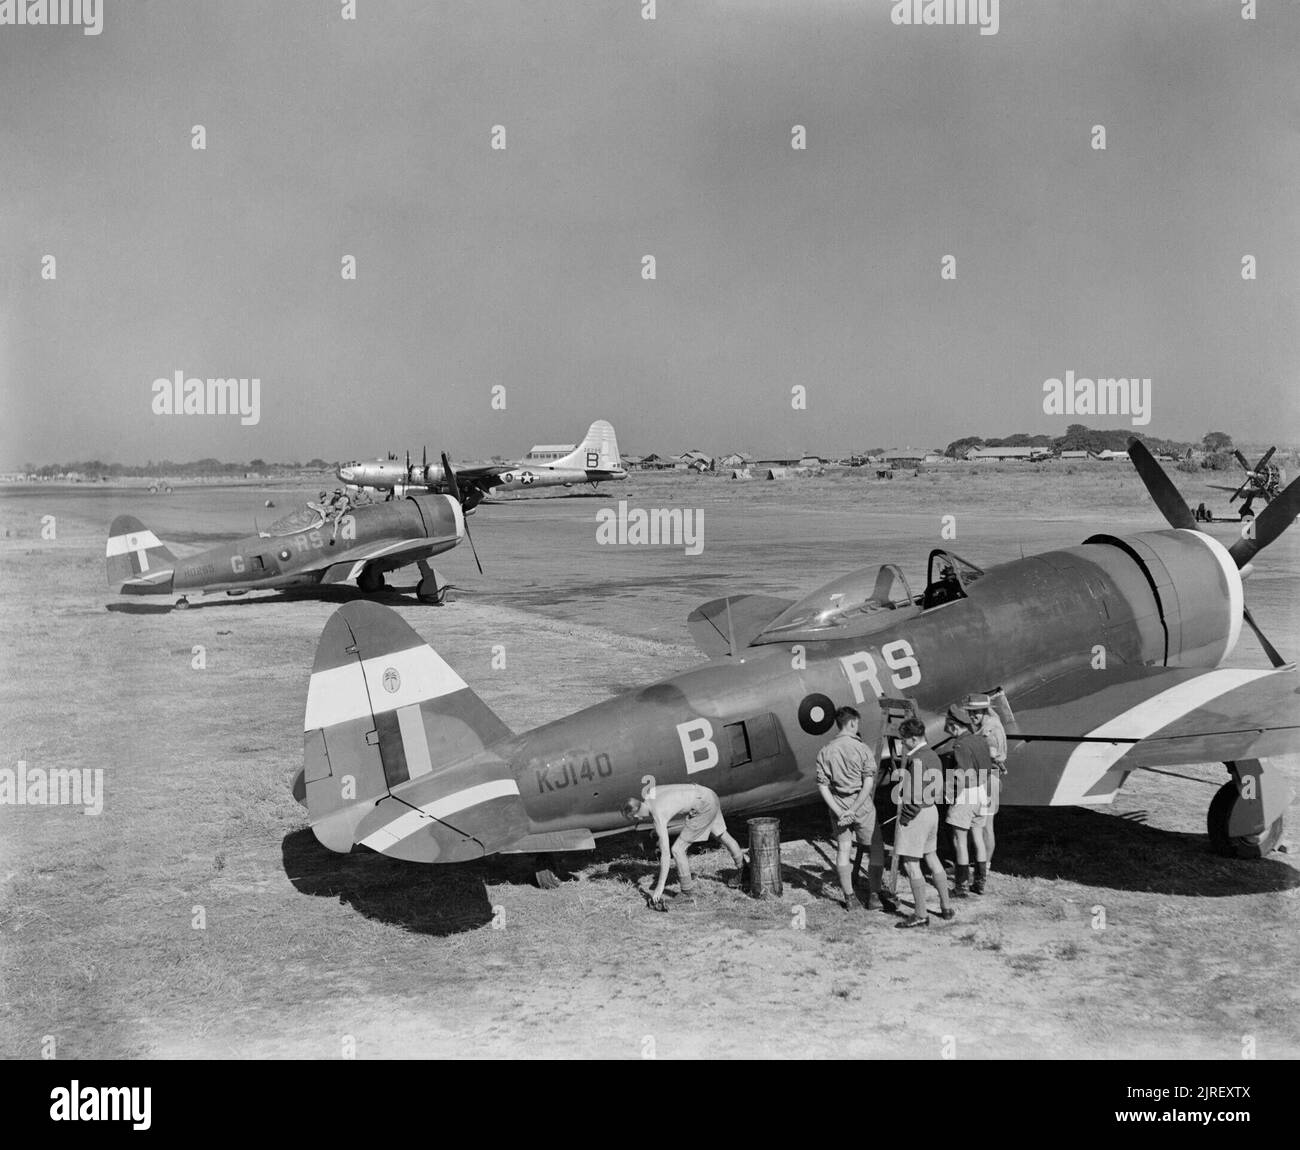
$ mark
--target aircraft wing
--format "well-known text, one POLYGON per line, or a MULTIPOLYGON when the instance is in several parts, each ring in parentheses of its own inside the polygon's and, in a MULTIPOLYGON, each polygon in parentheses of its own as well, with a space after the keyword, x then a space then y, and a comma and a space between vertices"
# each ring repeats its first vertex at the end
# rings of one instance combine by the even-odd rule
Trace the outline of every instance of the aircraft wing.
POLYGON ((322 554, 306 565, 296 569, 295 573, 326 572, 322 582, 331 583, 348 581, 360 573, 360 566, 368 561, 378 559, 392 560, 407 556, 407 562, 412 563, 428 554, 436 542, 426 537, 416 537, 408 539, 388 539, 372 540, 341 551, 331 550, 329 554, 322 554))
POLYGON ((1111 802, 1128 773, 1138 769, 1208 762, 1222 762, 1300 752, 1300 676, 1293 666, 1276 670, 1139 667, 1075 671, 1008 698, 1016 717, 1007 727, 1008 755, 1007 793, 1013 803, 1029 805, 1105 804, 1111 802))

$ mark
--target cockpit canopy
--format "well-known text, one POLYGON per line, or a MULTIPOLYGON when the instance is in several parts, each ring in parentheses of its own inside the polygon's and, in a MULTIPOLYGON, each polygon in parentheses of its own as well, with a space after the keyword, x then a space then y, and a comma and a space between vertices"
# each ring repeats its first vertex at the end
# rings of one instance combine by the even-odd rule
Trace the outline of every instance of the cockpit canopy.
POLYGON ((896 564, 884 564, 872 575, 870 568, 860 569, 824 585, 782 612, 755 637, 752 645, 851 638, 876 632, 921 612, 966 597, 968 587, 985 574, 981 568, 946 550, 934 549, 929 556, 927 585, 921 596, 913 596, 903 572, 896 564))
POLYGON ((884 564, 873 576, 870 569, 860 569, 823 586, 785 610, 754 639, 755 644, 848 637, 871 632, 890 625, 901 617, 900 613, 914 613, 915 607, 909 586, 900 568, 893 564, 884 564))
POLYGON ((929 557, 926 589, 921 600, 922 607, 927 610, 966 597, 968 587, 985 574, 982 569, 951 552, 940 549, 933 549, 929 557))

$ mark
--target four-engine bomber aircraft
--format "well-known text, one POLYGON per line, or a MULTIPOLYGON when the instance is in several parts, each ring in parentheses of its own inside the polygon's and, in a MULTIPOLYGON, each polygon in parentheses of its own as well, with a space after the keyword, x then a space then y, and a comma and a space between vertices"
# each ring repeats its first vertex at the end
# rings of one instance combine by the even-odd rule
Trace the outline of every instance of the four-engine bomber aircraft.
POLYGON ((1276 846, 1291 793, 1266 757, 1300 750, 1300 681, 1256 627, 1244 602, 1242 581, 1252 556, 1282 533, 1300 511, 1300 480, 1285 490, 1230 549, 1196 528, 1193 515, 1145 447, 1134 441, 1129 454, 1171 528, 1122 537, 1098 533, 1077 546, 980 569, 944 550, 931 552, 928 585, 916 596, 892 563, 839 578, 799 602, 741 595, 707 603, 692 614, 689 627, 711 662, 516 736, 393 611, 370 602, 347 604, 330 617, 319 642, 306 700, 304 765, 293 786, 319 841, 343 853, 358 844, 413 862, 454 862, 496 853, 590 849, 596 836, 629 829, 620 812, 627 799, 655 783, 700 782, 719 792, 727 815, 744 815, 817 798, 812 766, 839 704, 857 704, 867 745, 876 744, 886 699, 910 698, 937 744, 947 704, 973 690, 995 693, 1007 723, 1010 751, 1001 802, 1022 805, 1108 805, 1132 771, 1196 762, 1224 762, 1230 776, 1208 806, 1209 838, 1222 852, 1257 858, 1276 846), (1259 635, 1271 669, 1223 669, 1245 620, 1259 635))
MULTIPOLYGON (((466 510, 474 507, 490 492, 519 491, 534 487, 599 483, 626 479, 627 474, 622 466, 614 428, 605 420, 594 421, 579 445, 536 445, 518 464, 457 464, 454 475, 463 491, 466 510)), ((355 488, 380 490, 398 496, 412 490, 447 491, 446 467, 428 463, 426 453, 419 466, 413 465, 408 454, 404 464, 394 459, 342 463, 337 472, 338 478, 355 488)))
MULTIPOLYGON (((166 595, 187 592, 242 594, 252 590, 298 588, 354 581, 362 591, 373 592, 384 588, 383 573, 416 563, 422 575, 416 593, 423 602, 442 603, 446 590, 426 560, 454 548, 466 534, 465 516, 457 499, 447 495, 420 494, 397 501, 360 506, 335 518, 309 506, 299 508, 273 523, 269 531, 179 559, 133 515, 117 516, 109 528, 106 556, 108 582, 124 595, 166 595)), ((183 594, 174 606, 185 609, 190 604, 183 594)))

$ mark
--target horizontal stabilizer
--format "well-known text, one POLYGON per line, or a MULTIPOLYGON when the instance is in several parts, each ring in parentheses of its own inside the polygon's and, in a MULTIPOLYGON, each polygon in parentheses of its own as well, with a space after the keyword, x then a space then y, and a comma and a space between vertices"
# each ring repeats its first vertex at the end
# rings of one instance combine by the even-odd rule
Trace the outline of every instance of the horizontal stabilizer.
POLYGON ((501 853, 548 853, 570 851, 586 851, 595 849, 595 838, 588 829, 574 829, 526 835, 501 853))
POLYGON ((709 658, 727 657, 732 651, 732 637, 737 651, 747 648, 764 628, 795 602, 791 599, 751 594, 728 597, 709 601, 696 608, 688 617, 688 628, 697 646, 709 658))

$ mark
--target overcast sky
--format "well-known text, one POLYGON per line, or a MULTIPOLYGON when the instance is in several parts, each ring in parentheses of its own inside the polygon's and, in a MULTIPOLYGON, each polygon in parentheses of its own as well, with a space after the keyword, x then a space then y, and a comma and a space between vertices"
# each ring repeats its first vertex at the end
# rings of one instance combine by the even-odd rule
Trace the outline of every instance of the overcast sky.
MULTIPOLYGON (((0 384, 5 402, 0 467, 73 459, 337 459, 428 445, 457 457, 520 454, 534 442, 574 442, 594 417, 614 422, 623 451, 845 450, 880 445, 941 445, 963 434, 1060 433, 1074 418, 1043 413, 1043 380, 1065 374, 1152 378, 1151 434, 1190 439, 1218 427, 1245 441, 1300 439, 1300 6, 1260 0, 1258 20, 1242 21, 1239 0, 1002 0, 996 36, 968 27, 896 27, 888 0, 659 0, 655 21, 641 19, 642 0, 358 1, 356 21, 341 20, 339 0, 107 0, 100 36, 72 28, 0 27, 0 384), (260 419, 152 414, 154 379, 184 375, 261 378, 260 419), (340 278, 343 255, 357 257, 357 280, 340 278), (1241 279, 1245 254, 1258 258, 1258 280, 1241 279), (793 125, 806 126, 807 150, 791 148, 793 125), (793 385, 807 387, 807 410, 792 409, 793 385), (57 279, 40 278, 44 255, 57 257, 57 279), (1106 126, 1106 150, 1091 147, 1093 124, 1106 126), (491 409, 493 385, 506 387, 506 410, 491 409), (206 151, 190 147, 194 124, 206 128, 206 151), (489 147, 496 124, 506 126, 506 150, 489 147), (946 254, 956 256, 956 280, 939 276, 946 254), (656 280, 642 279, 643 255, 656 257, 656 280)), ((1132 426, 1121 416, 1079 419, 1095 426, 1132 426)))

